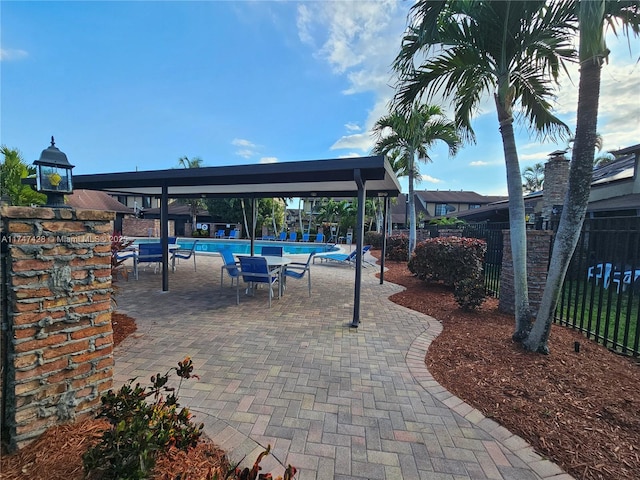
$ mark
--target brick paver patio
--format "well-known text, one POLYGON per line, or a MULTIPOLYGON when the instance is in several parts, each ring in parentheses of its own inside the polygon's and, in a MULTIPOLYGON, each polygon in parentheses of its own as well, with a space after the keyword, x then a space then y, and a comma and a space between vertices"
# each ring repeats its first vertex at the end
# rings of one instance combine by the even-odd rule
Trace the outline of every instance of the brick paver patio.
POLYGON ((200 379, 183 382, 179 395, 180 403, 189 406, 209 437, 227 451, 232 461, 252 462, 265 445, 271 444, 274 455, 263 461, 264 471, 282 475, 282 463, 297 466, 299 480, 350 479, 505 479, 509 480, 548 479, 564 480, 572 478, 554 464, 537 455, 528 444, 445 390, 430 375, 423 361, 429 344, 441 330, 441 324, 435 319, 394 304, 387 298, 401 288, 393 284, 380 285, 373 268, 364 269, 360 329, 351 329, 346 326, 352 319, 354 269, 343 265, 319 264, 312 267, 313 293, 308 297, 306 280, 288 279, 285 295, 269 309, 266 290, 259 290, 253 298, 241 292, 240 305, 236 305, 236 292, 226 276, 224 288, 220 287, 220 258, 199 256, 197 273, 189 261, 170 274, 170 292, 161 292, 161 277, 150 269, 140 272, 140 280, 119 281, 118 310, 135 318, 139 329, 115 349, 115 379, 117 386, 134 376, 146 384, 150 376, 175 366, 184 356, 191 356, 200 379))

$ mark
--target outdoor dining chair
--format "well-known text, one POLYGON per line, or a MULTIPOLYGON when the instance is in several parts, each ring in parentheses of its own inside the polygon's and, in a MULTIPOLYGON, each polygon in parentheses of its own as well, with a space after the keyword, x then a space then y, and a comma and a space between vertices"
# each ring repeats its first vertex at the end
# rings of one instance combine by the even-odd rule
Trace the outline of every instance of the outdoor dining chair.
POLYGON ((284 272, 285 280, 287 276, 288 277, 299 279, 303 279, 306 273, 308 280, 308 292, 311 297, 311 262, 316 252, 312 252, 309 256, 306 263, 298 262, 293 262, 288 264, 285 268, 284 272))
POLYGON ((154 273, 157 273, 162 263, 162 245, 158 241, 153 243, 141 243, 138 248, 138 252, 135 258, 136 265, 134 269, 136 275, 136 279, 138 279, 139 268, 140 264, 154 264, 154 273))
POLYGON ((282 257, 283 255, 283 247, 281 246, 263 246, 261 250, 261 255, 264 256, 277 256, 282 257))
POLYGON ((176 259, 182 259, 186 260, 190 258, 193 258, 194 267, 194 271, 198 270, 197 269, 196 264, 196 257, 195 252, 196 246, 199 240, 195 240, 193 243, 191 248, 187 249, 177 249, 172 252, 172 270, 176 271, 175 268, 176 259))
POLYGON ((223 262, 221 269, 221 276, 220 287, 223 287, 224 272, 226 271, 231 279, 231 286, 233 286, 234 279, 239 283, 240 272, 239 267, 240 263, 236 261, 234 256, 231 250, 227 248, 220 251, 223 262))
MULTIPOLYGON (((262 284, 268 285, 269 307, 271 307, 271 300, 273 296, 273 286, 278 280, 280 276, 280 267, 270 269, 267 263, 267 259, 263 257, 239 256, 240 264, 240 274, 244 282, 249 285, 247 291, 253 293, 257 285, 262 284)), ((239 304, 240 294, 240 285, 238 281, 237 286, 237 304, 239 304)), ((280 288, 278 288, 278 296, 280 299, 280 288)))

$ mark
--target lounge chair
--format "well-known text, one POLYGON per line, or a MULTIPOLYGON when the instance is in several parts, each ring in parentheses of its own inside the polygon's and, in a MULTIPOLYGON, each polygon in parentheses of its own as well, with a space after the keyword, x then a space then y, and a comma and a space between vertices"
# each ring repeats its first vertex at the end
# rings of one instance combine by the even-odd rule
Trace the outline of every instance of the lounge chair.
POLYGON ((229 237, 227 238, 232 239, 239 239, 239 232, 237 229, 233 229, 235 230, 230 231, 229 237))
POLYGON ((298 241, 297 240, 297 232, 291 232, 289 237, 289 241, 294 242, 298 241))
MULTIPOLYGON (((273 294, 273 286, 278 280, 280 276, 280 267, 270 269, 267 263, 267 259, 263 257, 249 256, 240 256, 240 273, 244 282, 249 284, 248 291, 253 292, 257 284, 263 283, 268 285, 269 295, 269 307, 271 307, 271 301, 273 294)), ((237 284, 237 304, 239 304, 240 292, 239 281, 237 284)), ((278 296, 280 299, 280 288, 278 288, 278 296)))
POLYGON ((307 273, 308 283, 308 288, 309 296, 311 296, 311 274, 310 270, 312 258, 313 258, 316 252, 312 252, 309 256, 306 263, 297 262, 293 262, 287 265, 284 271, 285 278, 290 277, 298 279, 304 278, 306 272, 307 273))
POLYGON ((320 233, 317 233, 315 240, 316 243, 324 243, 324 235, 322 232, 318 232, 320 233))
MULTIPOLYGON (((347 264, 351 266, 356 266, 356 262, 357 250, 354 250, 349 254, 333 252, 322 253, 316 254, 313 258, 313 262, 315 265, 316 259, 320 259, 320 261, 331 261, 343 264, 347 264)), ((371 245, 367 245, 363 247, 362 252, 363 256, 371 247, 371 245)), ((363 260, 363 266, 365 266, 365 263, 371 264, 372 263, 363 260)))
POLYGON ((220 254, 223 260, 223 264, 221 268, 221 279, 220 283, 221 289, 223 286, 223 280, 225 270, 231 279, 231 287, 235 278, 236 282, 239 282, 240 272, 239 267, 240 263, 236 261, 233 254, 231 250, 227 248, 220 251, 220 254))
POLYGON ((310 236, 310 234, 308 233, 303 233, 301 242, 309 242, 310 236))
POLYGON ((172 270, 176 271, 175 270, 175 263, 176 259, 182 259, 186 260, 193 257, 194 267, 194 271, 197 271, 196 264, 196 257, 195 252, 196 246, 199 240, 195 240, 193 243, 191 248, 187 249, 177 249, 172 252, 172 270))
POLYGON ((287 233, 283 231, 283 232, 280 233, 278 240, 281 241, 285 241, 287 237, 287 233))
POLYGON ((224 238, 225 236, 225 231, 224 229, 220 229, 215 233, 214 238, 224 238))
POLYGON ((278 256, 282 257, 283 255, 283 247, 281 246, 263 246, 261 250, 261 255, 263 256, 267 255, 272 256, 278 256))

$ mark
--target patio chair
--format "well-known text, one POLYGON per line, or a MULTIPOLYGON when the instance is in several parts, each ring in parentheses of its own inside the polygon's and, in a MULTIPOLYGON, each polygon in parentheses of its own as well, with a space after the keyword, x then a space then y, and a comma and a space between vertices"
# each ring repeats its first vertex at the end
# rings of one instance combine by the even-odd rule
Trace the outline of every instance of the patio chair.
MULTIPOLYGON (((313 263, 315 264, 316 259, 320 259, 320 261, 331 261, 336 262, 342 264, 347 264, 355 267, 356 258, 357 254, 357 250, 354 249, 350 254, 341 253, 333 252, 322 253, 316 254, 313 258, 313 263)), ((371 247, 371 245, 367 245, 363 247, 362 252, 363 256, 371 247)), ((372 263, 363 260, 362 264, 365 266, 365 263, 371 264, 372 263)))
POLYGON ((240 263, 236 261, 234 255, 230 249, 227 248, 220 251, 223 262, 221 269, 221 276, 220 287, 223 287, 224 272, 226 271, 231 279, 231 287, 235 278, 236 282, 239 282, 240 272, 239 267, 240 263))
POLYGON ((317 234, 315 240, 316 243, 324 243, 324 233, 320 232, 318 233, 317 234))
POLYGON ((229 237, 227 238, 232 239, 239 239, 239 232, 237 229, 233 229, 235 230, 230 231, 229 237))
POLYGON ((297 262, 293 262, 287 265, 284 271, 285 281, 286 277, 290 277, 298 279, 302 279, 307 273, 308 283, 308 288, 309 296, 311 296, 311 274, 310 270, 312 258, 313 258, 316 252, 312 252, 309 256, 306 263, 297 262))
POLYGON ((193 257, 194 267, 195 272, 197 270, 196 265, 196 257, 195 252, 196 246, 199 240, 195 240, 192 245, 191 249, 180 249, 182 248, 177 249, 172 252, 172 270, 175 271, 175 267, 176 259, 182 259, 186 260, 193 257))
POLYGON ((261 250, 261 255, 264 256, 277 256, 282 257, 283 255, 283 247, 281 246, 263 246, 261 250))
POLYGON ((309 242, 310 236, 310 234, 308 233, 303 233, 301 242, 309 242))
POLYGON ((287 233, 284 231, 280 233, 278 240, 281 241, 285 241, 287 237, 287 233))
POLYGON ((225 231, 224 229, 220 229, 215 233, 214 238, 224 238, 225 236, 225 231))
MULTIPOLYGON (((278 281, 280 274, 280 267, 270 269, 267 263, 267 259, 263 257, 240 256, 240 273, 244 282, 249 284, 248 291, 253 292, 258 284, 267 284, 269 293, 269 307, 271 307, 271 301, 273 294, 273 285, 278 281)), ((239 281, 237 284, 237 304, 239 304, 240 292, 239 281)), ((278 296, 280 299, 280 288, 278 288, 278 296)))
POLYGON ((141 243, 138 248, 138 253, 135 257, 135 262, 136 264, 134 269, 137 280, 138 278, 139 268, 140 264, 155 264, 154 269, 154 274, 158 271, 162 262, 162 247, 161 243, 157 243, 141 243))
POLYGON ((290 232, 289 239, 289 241, 294 242, 298 241, 297 240, 297 232, 290 232))

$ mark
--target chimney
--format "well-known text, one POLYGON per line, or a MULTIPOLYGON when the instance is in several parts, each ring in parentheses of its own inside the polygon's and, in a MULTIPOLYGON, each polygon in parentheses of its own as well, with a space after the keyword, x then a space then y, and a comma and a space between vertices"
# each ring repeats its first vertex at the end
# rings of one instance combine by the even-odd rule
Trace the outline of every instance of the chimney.
POLYGON ((565 156, 567 150, 557 150, 549 154, 549 159, 545 164, 543 192, 543 204, 542 211, 543 223, 548 224, 558 223, 568 185, 570 163, 569 159, 565 156))

